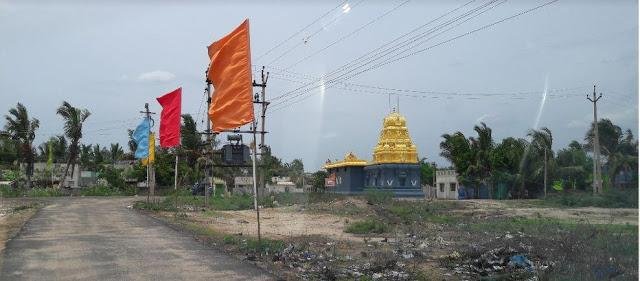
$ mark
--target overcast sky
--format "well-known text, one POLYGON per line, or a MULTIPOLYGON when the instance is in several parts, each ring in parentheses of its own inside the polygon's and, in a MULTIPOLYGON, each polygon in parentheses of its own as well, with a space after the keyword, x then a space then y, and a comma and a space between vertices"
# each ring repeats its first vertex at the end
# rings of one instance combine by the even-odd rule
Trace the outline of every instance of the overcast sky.
MULTIPOLYGON (((352 77, 347 81, 368 87, 326 83, 290 101, 306 98, 267 115, 267 141, 274 153, 288 161, 301 157, 308 172, 320 168, 325 160, 340 158, 350 151, 369 161, 384 118, 390 110, 388 88, 400 89, 399 110, 407 118, 409 131, 418 148, 419 155, 442 165, 449 164, 439 156, 440 135, 460 131, 472 137, 474 125, 482 121, 492 128, 496 142, 507 136, 525 137, 527 130, 536 126, 550 128, 554 135, 554 150, 564 148, 572 140, 582 140, 592 116, 592 105, 585 98, 596 83, 604 96, 599 103, 599 117, 609 118, 622 127, 638 132, 638 1, 562 1, 442 44, 437 44, 546 2, 519 0, 506 2, 433 38, 403 54, 427 48, 422 52, 352 77), (560 89, 543 98, 545 89, 560 89)), ((126 146, 126 129, 136 127, 145 102, 150 103, 152 111, 161 111, 155 98, 178 87, 183 87, 183 113, 191 113, 204 126, 203 74, 208 63, 206 46, 230 31, 246 18, 250 18, 253 65, 266 65, 272 72, 266 95, 271 99, 303 85, 301 76, 320 77, 463 4, 468 1, 396 1, 355 0, 330 12, 342 1, 264 1, 232 3, 201 1, 107 1, 89 4, 71 1, 43 5, 36 1, 0 1, 0 111, 4 114, 19 101, 41 122, 35 145, 62 131, 62 122, 54 110, 65 100, 91 111, 82 142, 106 145, 116 141, 126 146), (322 49, 319 53, 291 67, 294 63, 322 49), (302 29, 326 13, 324 17, 306 29, 302 29), (301 30, 292 40, 283 41, 301 30)), ((458 14, 483 4, 486 0, 468 4, 458 14)), ((446 17, 420 30, 425 31, 444 21, 446 17)), ((398 100, 394 95, 391 106, 396 106, 398 100)))

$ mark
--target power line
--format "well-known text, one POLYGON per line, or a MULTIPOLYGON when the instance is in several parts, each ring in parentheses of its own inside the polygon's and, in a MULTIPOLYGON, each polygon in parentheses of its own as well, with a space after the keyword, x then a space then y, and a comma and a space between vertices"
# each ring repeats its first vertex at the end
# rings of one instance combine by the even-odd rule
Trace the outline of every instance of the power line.
POLYGON ((287 70, 310 58, 315 56, 329 48, 346 39, 359 32, 367 27, 372 24, 388 15, 411 1, 409 0, 405 0, 379 16, 373 19, 349 33, 339 38, 331 43, 311 54, 305 57, 286 67, 287 70))
MULTIPOLYGON (((401 60, 410 56, 418 54, 444 44, 483 30, 509 20, 536 10, 554 3, 559 0, 553 0, 537 6, 520 12, 508 17, 499 20, 492 23, 451 38, 428 47, 411 53, 401 57, 392 60, 388 60, 382 63, 373 66, 342 79, 347 80, 366 72, 380 67, 388 64, 394 62, 401 60)), ((305 94, 305 92, 292 96, 285 100, 273 106, 276 106, 285 103, 286 101, 305 94)), ((344 77, 346 75, 344 74, 327 82, 326 84, 331 84, 336 82, 340 78, 344 77)), ((290 104, 299 102, 307 98, 303 96, 303 98, 290 104)), ((320 86, 316 86, 305 91, 308 92, 320 86)))
MULTIPOLYGON (((472 0, 426 23, 416 28, 373 50, 341 66, 327 74, 323 75, 318 81, 308 83, 308 84, 297 88, 272 99, 275 100, 285 97, 294 93, 321 80, 347 69, 357 64, 362 60, 368 60, 377 55, 379 58, 381 53, 388 54, 390 50, 394 50, 403 45, 407 45, 407 42, 411 43, 418 37, 423 35, 429 32, 433 32, 435 28, 442 27, 453 22, 456 20, 468 15, 487 5, 496 1, 497 0, 493 0, 485 4, 475 8, 468 12, 440 25, 430 29, 424 32, 387 48, 381 51, 378 51, 409 35, 440 19, 453 13, 475 1, 476 0, 472 0)), ((313 89, 318 87, 314 87, 313 89)))
MULTIPOLYGON (((304 38, 304 40, 299 42, 269 62, 268 64, 272 64, 274 63, 301 45, 306 43, 307 42, 314 36, 325 30, 325 27, 321 27, 318 29, 310 35, 304 38)), ((334 23, 338 21, 345 13, 343 12, 338 16, 333 19, 329 24, 329 25, 334 23)), ((352 6, 350 6, 350 9, 354 8, 363 2, 365 0, 361 0, 352 6)))
POLYGON ((319 21, 323 18, 325 17, 335 10, 339 8, 344 6, 348 1, 342 1, 339 5, 329 10, 298 31, 293 33, 293 34, 286 39, 277 44, 273 47, 268 50, 257 58, 256 61, 258 61, 262 58, 292 39, 301 33, 305 30, 319 21))

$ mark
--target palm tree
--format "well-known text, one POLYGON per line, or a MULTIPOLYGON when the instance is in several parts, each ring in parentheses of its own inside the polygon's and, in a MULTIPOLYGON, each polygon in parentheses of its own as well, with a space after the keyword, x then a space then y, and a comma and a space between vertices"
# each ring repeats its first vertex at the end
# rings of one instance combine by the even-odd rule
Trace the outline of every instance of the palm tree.
POLYGON ((120 160, 124 153, 123 149, 122 148, 119 143, 112 143, 110 146, 109 153, 109 157, 112 163, 113 164, 114 164, 119 160, 120 160))
POLYGON ((60 187, 62 187, 66 179, 70 165, 72 166, 71 175, 72 177, 74 171, 79 148, 79 142, 82 137, 82 129, 84 121, 92 114, 86 109, 81 109, 71 106, 68 102, 64 101, 61 106, 57 110, 57 114, 63 117, 64 121, 64 131, 66 136, 71 140, 71 144, 69 147, 69 157, 68 157, 64 175, 60 183, 60 187))
POLYGON ((538 151, 543 151, 544 157, 544 181, 543 185, 545 198, 547 194, 547 188, 548 166, 548 153, 552 153, 552 147, 553 139, 551 131, 548 128, 544 127, 539 130, 530 129, 527 135, 532 138, 531 145, 538 151))
POLYGON ((26 164, 27 187, 31 188, 31 178, 33 174, 34 150, 32 146, 33 141, 35 138, 35 133, 39 126, 39 120, 34 118, 30 119, 29 118, 27 110, 21 103, 17 103, 16 107, 9 110, 9 114, 5 116, 6 121, 5 128, 6 134, 10 136, 13 140, 17 142, 20 148, 18 156, 21 162, 26 164))

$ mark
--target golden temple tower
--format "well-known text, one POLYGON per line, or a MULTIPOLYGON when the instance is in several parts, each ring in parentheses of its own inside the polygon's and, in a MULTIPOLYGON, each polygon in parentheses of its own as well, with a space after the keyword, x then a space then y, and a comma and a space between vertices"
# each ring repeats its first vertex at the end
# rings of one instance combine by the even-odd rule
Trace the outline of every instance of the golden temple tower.
POLYGON ((384 118, 382 131, 381 131, 378 143, 374 149, 373 158, 373 164, 394 163, 404 163, 413 164, 418 163, 417 150, 409 134, 406 124, 406 119, 394 110, 394 111, 384 118))

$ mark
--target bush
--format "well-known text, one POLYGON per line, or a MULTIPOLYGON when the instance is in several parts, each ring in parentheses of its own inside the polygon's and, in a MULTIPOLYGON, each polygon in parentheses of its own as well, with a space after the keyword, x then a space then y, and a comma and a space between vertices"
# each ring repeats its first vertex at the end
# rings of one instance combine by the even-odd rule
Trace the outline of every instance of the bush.
POLYGON ((27 197, 52 197, 61 196, 65 195, 60 191, 62 190, 55 188, 33 188, 29 190, 28 190, 26 194, 27 197))
POLYGON ((394 196, 393 192, 389 191, 385 191, 374 189, 366 189, 365 192, 365 197, 368 203, 371 204, 381 204, 391 202, 394 196))
POLYGON ((347 227, 344 231, 348 233, 361 234, 368 234, 373 233, 380 234, 388 231, 388 227, 385 223, 372 219, 367 219, 367 220, 351 223, 347 227))
POLYGON ((82 189, 79 193, 83 196, 114 196, 135 195, 135 188, 125 188, 122 190, 115 188, 107 186, 94 186, 93 187, 82 189))
POLYGON ((582 192, 568 193, 564 193, 547 197, 547 199, 543 199, 542 204, 555 206, 570 207, 591 207, 614 208, 638 208, 638 189, 627 189, 623 190, 613 189, 609 189, 600 195, 594 195, 590 193, 582 192))
POLYGON ((6 185, 0 185, 0 196, 5 197, 18 197, 22 196, 23 192, 23 191, 17 188, 13 188, 13 187, 6 185))

